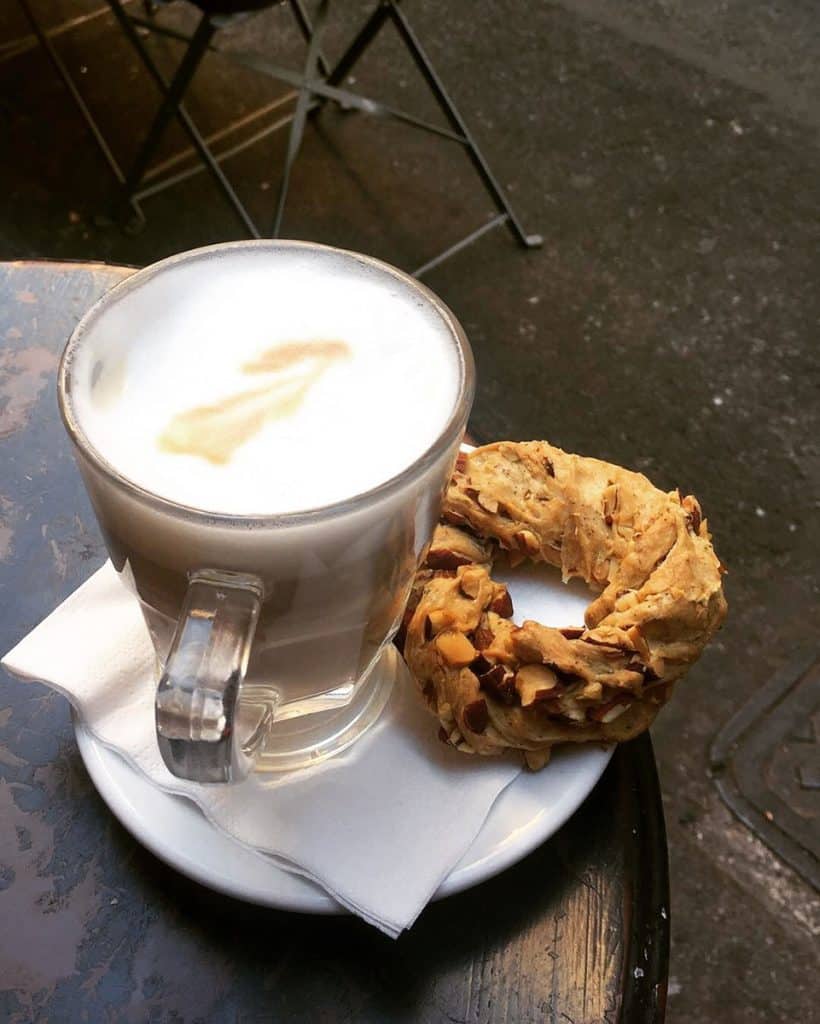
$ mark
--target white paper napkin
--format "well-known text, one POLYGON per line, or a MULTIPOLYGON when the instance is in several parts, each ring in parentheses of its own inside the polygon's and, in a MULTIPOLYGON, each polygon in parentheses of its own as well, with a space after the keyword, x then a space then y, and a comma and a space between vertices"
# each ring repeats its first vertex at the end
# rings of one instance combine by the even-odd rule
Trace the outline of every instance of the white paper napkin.
POLYGON ((108 562, 2 659, 3 665, 21 678, 43 682, 68 698, 92 733, 163 789, 192 799, 212 823, 261 855, 272 855, 283 868, 313 880, 341 904, 393 938, 410 926, 475 838, 496 798, 521 771, 515 760, 466 757, 438 741, 436 724, 416 694, 415 685, 404 667, 380 723, 347 751, 311 769, 284 775, 257 775, 236 786, 209 787, 183 781, 171 776, 161 759, 154 736, 155 663, 151 643, 136 600, 122 584, 108 562))

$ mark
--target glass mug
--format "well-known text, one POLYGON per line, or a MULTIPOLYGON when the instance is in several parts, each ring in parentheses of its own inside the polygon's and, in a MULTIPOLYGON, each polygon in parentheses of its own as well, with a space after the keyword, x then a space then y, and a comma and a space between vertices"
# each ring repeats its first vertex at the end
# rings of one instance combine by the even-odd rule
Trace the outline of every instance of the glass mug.
MULTIPOLYGON (((313 764, 346 748, 377 720, 390 695, 397 657, 390 643, 399 625, 414 574, 432 534, 472 403, 475 373, 468 341, 454 316, 431 291, 407 275, 374 259, 320 245, 265 240, 224 244, 183 253, 143 269, 112 289, 84 316, 69 339, 58 373, 58 404, 114 568, 138 598, 157 655, 156 734, 162 757, 173 775, 200 782, 238 782, 251 771, 289 770, 313 764), (112 350, 127 352, 129 343, 197 285, 202 272, 242 275, 244 261, 286 261, 307 256, 350 263, 412 298, 445 332, 459 371, 454 402, 434 442, 406 468, 363 493, 318 508, 284 514, 244 515, 207 511, 171 500, 136 484, 100 453, 86 434, 77 392, 94 366, 112 350)), ((277 309, 266 308, 265 294, 250 296, 274 325, 277 309)))

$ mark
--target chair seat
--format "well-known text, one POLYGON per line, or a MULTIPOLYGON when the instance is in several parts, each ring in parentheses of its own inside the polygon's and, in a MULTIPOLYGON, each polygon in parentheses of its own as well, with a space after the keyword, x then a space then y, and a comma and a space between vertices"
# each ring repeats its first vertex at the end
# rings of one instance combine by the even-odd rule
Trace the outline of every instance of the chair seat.
POLYGON ((284 0, 188 0, 207 15, 231 15, 252 12, 279 5, 284 0))

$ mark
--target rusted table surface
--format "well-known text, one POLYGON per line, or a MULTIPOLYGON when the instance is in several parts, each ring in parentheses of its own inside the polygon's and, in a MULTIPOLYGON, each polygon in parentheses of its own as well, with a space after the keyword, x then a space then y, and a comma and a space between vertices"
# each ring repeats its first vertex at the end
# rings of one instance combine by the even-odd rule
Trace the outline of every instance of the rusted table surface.
MULTIPOLYGON (((0 669, 0 1021, 248 1022, 252 1021, 475 1022, 652 1022, 663 1020, 668 958, 669 901, 664 822, 651 744, 647 736, 620 748, 594 793, 559 834, 509 871, 477 888, 429 906, 412 930, 394 942, 355 919, 314 917, 261 909, 210 892, 154 859, 117 823, 91 785, 76 747, 67 702, 42 686, 20 683, 0 669)), ((55 399, 55 372, 60 351, 76 320, 106 289, 133 271, 99 264, 23 262, 0 264, 0 651, 5 652, 104 561, 104 549, 60 423, 55 399)))

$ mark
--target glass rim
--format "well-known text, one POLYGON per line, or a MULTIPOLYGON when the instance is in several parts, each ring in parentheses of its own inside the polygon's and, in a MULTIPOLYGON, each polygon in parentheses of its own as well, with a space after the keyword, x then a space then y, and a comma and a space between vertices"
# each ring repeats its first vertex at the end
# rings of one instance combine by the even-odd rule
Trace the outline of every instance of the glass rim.
POLYGON ((451 445, 457 441, 467 422, 475 391, 475 370, 473 354, 462 326, 447 305, 425 285, 408 274, 377 258, 329 245, 298 240, 258 239, 214 244, 178 253, 136 271, 103 294, 85 313, 70 334, 59 363, 57 378, 58 405, 65 428, 79 453, 120 490, 136 496, 157 510, 198 522, 220 523, 240 527, 283 525, 292 526, 347 514, 388 496, 422 473, 451 445), (458 391, 449 417, 433 443, 412 462, 398 473, 373 487, 335 502, 313 508, 281 513, 232 513, 206 509, 175 501, 145 487, 118 470, 91 442, 81 425, 71 396, 71 367, 85 336, 110 307, 159 274, 178 264, 190 263, 209 254, 238 249, 267 249, 298 249, 334 253, 389 274, 415 292, 436 311, 449 331, 459 356, 459 375, 458 391))

